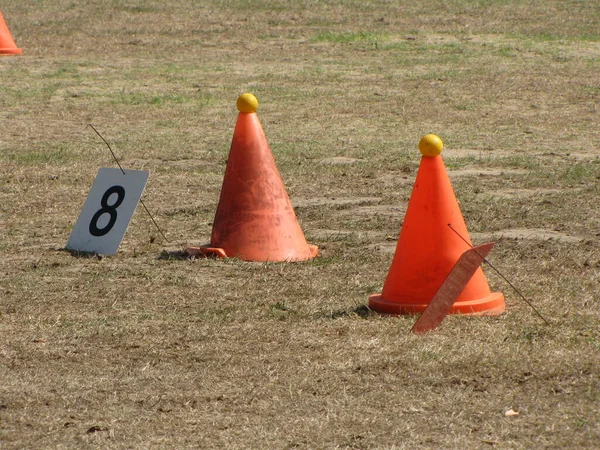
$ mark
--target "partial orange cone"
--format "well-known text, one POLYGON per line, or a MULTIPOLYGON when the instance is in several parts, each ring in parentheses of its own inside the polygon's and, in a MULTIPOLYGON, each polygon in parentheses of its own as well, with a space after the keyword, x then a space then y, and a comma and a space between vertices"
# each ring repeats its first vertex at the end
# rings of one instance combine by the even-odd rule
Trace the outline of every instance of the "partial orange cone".
POLYGON ((1 12, 0 13, 0 55, 18 55, 22 54, 22 49, 16 47, 16 45, 8 28, 1 12))
MULTIPOLYGON (((386 314, 413 314, 423 312, 463 253, 471 248, 471 241, 441 156, 443 144, 440 138, 434 135, 425 135, 418 146, 423 155, 400 234, 393 260, 381 294, 373 295, 369 297, 369 307, 378 312, 386 314)), ((493 315, 501 314, 505 309, 504 297, 502 293, 496 292, 492 293, 481 267, 479 267, 451 308, 450 314, 493 315)))
POLYGON ((210 246, 187 248, 188 254, 196 256, 201 255, 207 256, 236 257, 248 261, 292 262, 313 259, 318 253, 318 248, 307 243, 297 219, 256 112, 258 102, 254 95, 246 93, 239 97, 237 103, 239 111, 225 173, 220 198, 213 225, 210 246))

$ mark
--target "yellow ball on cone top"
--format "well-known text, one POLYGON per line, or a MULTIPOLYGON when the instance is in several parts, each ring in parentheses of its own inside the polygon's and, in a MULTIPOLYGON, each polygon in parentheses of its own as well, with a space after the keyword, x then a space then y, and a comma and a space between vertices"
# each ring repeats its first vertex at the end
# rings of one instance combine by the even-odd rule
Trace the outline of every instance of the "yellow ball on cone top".
POLYGON ((253 113, 257 111, 258 105, 258 100, 253 94, 249 93, 244 93, 238 97, 237 102, 237 107, 240 112, 247 113, 253 113))
POLYGON ((420 139, 419 145, 419 149, 423 156, 427 156, 431 157, 436 156, 441 154, 443 147, 443 143, 441 139, 437 135, 431 134, 427 134, 420 139))

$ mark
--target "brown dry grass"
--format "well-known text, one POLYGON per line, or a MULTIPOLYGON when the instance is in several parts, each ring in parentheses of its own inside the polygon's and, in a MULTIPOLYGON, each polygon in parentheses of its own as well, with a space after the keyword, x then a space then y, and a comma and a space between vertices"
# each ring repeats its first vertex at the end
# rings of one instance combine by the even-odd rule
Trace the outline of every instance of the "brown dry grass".
POLYGON ((37 1, 3 0, 1 9, 24 56, 0 58, 0 448, 15 448, 590 448, 600 447, 600 297, 599 133, 600 5, 598 1, 457 0, 440 2, 284 1, 37 1), (448 317, 439 331, 419 338, 408 334, 414 318, 381 318, 365 310, 368 295, 381 289, 419 160, 415 143, 427 132, 437 133, 446 141, 445 159, 474 241, 498 240, 491 258, 553 324, 547 328, 493 272, 487 271, 490 284, 507 295, 507 314, 497 318, 448 317), (189 260, 176 257, 186 243, 207 243, 235 119, 236 95, 249 89, 260 98, 260 117, 307 238, 321 247, 321 256, 312 262, 295 264, 256 264, 230 260, 189 260), (152 171, 144 199, 172 241, 163 242, 142 209, 137 211, 118 255, 105 258, 75 257, 62 250, 98 168, 113 165, 110 154, 86 124, 93 123, 112 144, 125 167, 152 171))

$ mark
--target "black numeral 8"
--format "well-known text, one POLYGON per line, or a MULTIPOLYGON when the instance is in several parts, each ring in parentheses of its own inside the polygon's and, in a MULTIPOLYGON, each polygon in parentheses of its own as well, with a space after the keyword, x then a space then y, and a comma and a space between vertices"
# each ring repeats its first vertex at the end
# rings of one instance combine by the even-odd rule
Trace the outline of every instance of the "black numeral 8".
POLYGON ((125 197, 125 190, 122 186, 116 185, 106 190, 100 202, 101 208, 95 213, 90 222, 89 229, 90 234, 97 237, 103 236, 110 232, 117 220, 117 213, 116 209, 121 205, 125 197), (98 228, 98 221, 103 214, 109 214, 110 218, 107 224, 102 228, 98 228), (113 194, 117 194, 117 199, 112 205, 108 205, 109 197, 113 194))

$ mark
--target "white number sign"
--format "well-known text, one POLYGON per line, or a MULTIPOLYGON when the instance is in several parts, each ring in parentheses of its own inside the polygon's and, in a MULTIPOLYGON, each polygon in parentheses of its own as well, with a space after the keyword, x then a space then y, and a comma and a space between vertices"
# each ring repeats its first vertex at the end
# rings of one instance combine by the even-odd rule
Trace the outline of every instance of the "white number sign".
POLYGON ((111 255, 117 252, 144 189, 149 176, 148 171, 126 170, 108 168, 100 168, 75 226, 68 241, 66 248, 72 250, 102 254, 111 255))

